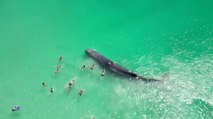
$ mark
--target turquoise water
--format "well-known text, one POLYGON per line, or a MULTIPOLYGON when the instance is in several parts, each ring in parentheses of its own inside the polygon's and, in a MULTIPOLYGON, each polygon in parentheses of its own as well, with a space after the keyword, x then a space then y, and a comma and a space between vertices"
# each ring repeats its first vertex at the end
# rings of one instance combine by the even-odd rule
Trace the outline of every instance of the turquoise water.
POLYGON ((21 0, 17 1, 13 0, 0 0, 0 60, 1 64, 0 69, 0 119, 65 119, 69 118, 80 119, 89 119, 94 116, 97 119, 154 119, 165 118, 170 119, 174 118, 183 119, 212 119, 213 115, 213 23, 213 2, 210 0, 161 0, 96 0, 92 1, 86 0, 48 0, 44 1, 40 0, 21 0), (89 58, 85 56, 84 49, 89 48, 95 49, 102 54, 125 67, 142 75, 147 77, 160 78, 167 72, 169 77, 164 83, 145 83, 142 81, 128 81, 127 79, 115 76, 107 72, 103 79, 100 78, 101 68, 97 67, 92 71, 88 69, 80 70, 81 65, 91 66, 94 62, 89 58), (58 74, 53 75, 59 56, 63 56, 63 61, 61 62, 64 66, 58 74), (70 91, 66 90, 65 86, 72 79, 76 79, 75 83, 70 91), (18 112, 11 112, 11 108, 18 105, 23 108, 18 112), (78 92, 83 88, 84 94, 79 97, 78 92), (49 93, 51 87, 54 87, 54 94, 49 93), (41 82, 46 82, 47 86, 42 88, 41 82))

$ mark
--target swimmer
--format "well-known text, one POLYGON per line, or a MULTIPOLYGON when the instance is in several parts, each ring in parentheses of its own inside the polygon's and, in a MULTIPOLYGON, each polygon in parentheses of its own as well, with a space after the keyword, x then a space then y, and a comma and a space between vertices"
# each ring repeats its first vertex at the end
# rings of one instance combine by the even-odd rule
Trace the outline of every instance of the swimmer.
POLYGON ((62 61, 63 57, 61 55, 58 60, 58 62, 62 61))
POLYGON ((101 72, 101 76, 102 78, 105 74, 105 72, 104 68, 101 72))
POLYGON ((81 68, 81 69, 85 69, 86 67, 84 64, 81 68))
POLYGON ((20 106, 16 106, 11 109, 12 112, 18 111, 22 108, 20 106))
POLYGON ((59 70, 58 67, 54 73, 54 75, 59 72, 60 72, 60 68, 59 70))
POLYGON ((61 68, 63 68, 63 65, 59 64, 61 65, 59 65, 56 67, 56 71, 53 73, 55 74, 59 72, 60 72, 61 68))
POLYGON ((50 90, 50 93, 53 93, 54 91, 52 87, 50 90))
POLYGON ((94 63, 90 68, 92 71, 95 67, 95 66, 94 63))
POLYGON ((71 82, 73 84, 75 82, 74 78, 71 82))
POLYGON ((62 66, 61 64, 57 66, 56 69, 60 69, 63 68, 63 64, 62 66))
POLYGON ((69 82, 67 87, 68 91, 74 83, 75 80, 73 80, 69 82))
POLYGON ((81 89, 79 93, 80 97, 83 93, 83 90, 81 89))
POLYGON ((68 86, 71 87, 72 85, 71 81, 70 83, 69 81, 68 86))
POLYGON ((44 82, 42 82, 42 86, 45 87, 46 87, 46 83, 44 82))
POLYGON ((53 67, 56 67, 56 69, 60 69, 64 67, 64 64, 59 64, 53 67))

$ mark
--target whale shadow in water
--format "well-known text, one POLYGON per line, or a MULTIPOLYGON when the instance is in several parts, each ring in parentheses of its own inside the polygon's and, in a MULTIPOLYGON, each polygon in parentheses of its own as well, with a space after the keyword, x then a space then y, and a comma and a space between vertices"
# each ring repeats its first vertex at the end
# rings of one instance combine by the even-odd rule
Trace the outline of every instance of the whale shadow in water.
POLYGON ((118 76, 126 77, 127 78, 132 80, 136 79, 134 80, 142 80, 146 82, 160 82, 164 80, 160 80, 149 78, 144 77, 127 69, 116 63, 112 61, 104 56, 100 54, 94 50, 90 49, 86 49, 85 52, 86 54, 94 60, 104 69, 117 75, 118 76))

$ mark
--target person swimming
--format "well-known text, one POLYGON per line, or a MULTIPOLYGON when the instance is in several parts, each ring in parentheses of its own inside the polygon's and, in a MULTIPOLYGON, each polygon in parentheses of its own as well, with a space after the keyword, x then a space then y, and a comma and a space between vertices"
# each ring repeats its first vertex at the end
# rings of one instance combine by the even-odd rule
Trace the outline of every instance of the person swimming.
POLYGON ((80 68, 83 69, 87 68, 86 67, 86 65, 84 65, 80 68))
POLYGON ((45 87, 47 86, 45 82, 42 82, 42 86, 45 87))
POLYGON ((55 76, 59 71, 60 73, 60 69, 58 67, 54 73, 55 76))
POLYGON ((101 72, 101 76, 102 78, 105 74, 105 70, 104 68, 101 72))
POLYGON ((62 67, 63 69, 63 64, 60 64, 56 66, 56 72, 55 70, 54 75, 58 73, 58 71, 59 73, 62 67))
POLYGON ((79 93, 80 96, 82 96, 84 92, 82 89, 81 89, 79 93))
POLYGON ((67 89, 70 90, 75 81, 76 80, 71 80, 68 84, 67 89))
POLYGON ((70 83, 69 81, 68 86, 71 87, 72 85, 71 81, 70 83))
POLYGON ((52 87, 51 86, 50 93, 53 93, 54 91, 52 87))
POLYGON ((63 66, 62 64, 58 65, 57 65, 56 69, 60 69, 64 67, 63 66))
POLYGON ((92 71, 95 67, 95 66, 94 63, 90 68, 92 71))
POLYGON ((20 106, 16 106, 11 109, 12 112, 18 111, 22 108, 20 106))

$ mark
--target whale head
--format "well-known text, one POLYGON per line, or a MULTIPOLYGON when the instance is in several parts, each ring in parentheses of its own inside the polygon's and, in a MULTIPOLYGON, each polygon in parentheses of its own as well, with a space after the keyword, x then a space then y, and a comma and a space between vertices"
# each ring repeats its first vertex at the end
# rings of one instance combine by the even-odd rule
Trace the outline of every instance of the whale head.
POLYGON ((92 49, 86 49, 85 52, 89 57, 91 57, 102 66, 106 67, 106 66, 110 65, 107 63, 112 62, 106 58, 94 50, 92 49))
POLYGON ((90 49, 86 49, 85 51, 87 55, 92 56, 90 57, 95 57, 97 54, 98 53, 94 50, 90 49))

